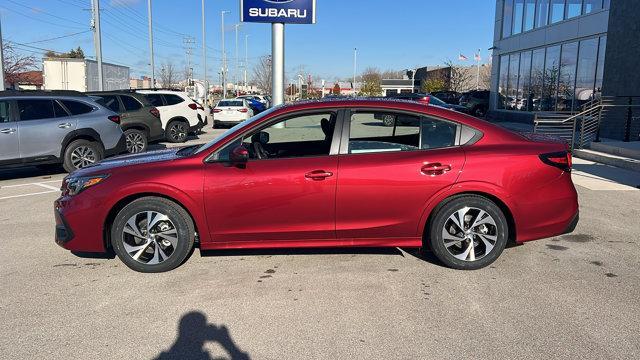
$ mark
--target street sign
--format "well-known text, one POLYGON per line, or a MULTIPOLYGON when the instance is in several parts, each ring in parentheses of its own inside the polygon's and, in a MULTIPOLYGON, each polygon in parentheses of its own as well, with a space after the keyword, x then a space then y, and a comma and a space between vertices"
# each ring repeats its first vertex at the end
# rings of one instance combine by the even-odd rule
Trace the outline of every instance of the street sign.
POLYGON ((240 0, 240 6, 241 22, 247 22, 270 23, 297 24, 314 24, 316 21, 315 15, 316 5, 316 0, 240 0))

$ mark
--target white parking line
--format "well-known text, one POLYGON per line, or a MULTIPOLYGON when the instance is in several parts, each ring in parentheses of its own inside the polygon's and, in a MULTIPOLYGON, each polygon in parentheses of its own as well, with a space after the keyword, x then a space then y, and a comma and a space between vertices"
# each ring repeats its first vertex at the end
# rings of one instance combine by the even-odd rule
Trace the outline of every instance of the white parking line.
MULTIPOLYGON (((59 179, 57 180, 51 180, 38 182, 30 183, 16 184, 10 185, 0 186, 0 189, 7 188, 12 188, 28 186, 35 186, 33 185, 40 186, 46 186, 42 184, 61 182, 62 180, 63 179, 59 179)), ((56 190, 58 190, 57 187, 56 190)))
POLYGON ((52 190, 57 191, 61 190, 60 189, 59 187, 55 187, 50 185, 47 185, 43 183, 34 183, 34 185, 35 185, 52 190))
POLYGON ((1 200, 24 197, 37 195, 46 194, 57 192, 59 192, 59 190, 57 188, 56 190, 52 190, 40 192, 24 194, 9 196, 4 197, 0 197, 0 201, 1 200))

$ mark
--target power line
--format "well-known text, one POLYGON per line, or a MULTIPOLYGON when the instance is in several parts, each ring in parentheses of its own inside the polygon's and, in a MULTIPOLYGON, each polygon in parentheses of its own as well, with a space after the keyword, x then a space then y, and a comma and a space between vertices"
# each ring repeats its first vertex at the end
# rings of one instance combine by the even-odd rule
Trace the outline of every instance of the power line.
POLYGON ((52 38, 42 40, 27 42, 24 44, 32 44, 46 42, 52 41, 60 39, 74 36, 90 32, 93 30, 86 30, 84 31, 78 32, 70 34, 59 36, 52 38))
MULTIPOLYGON (((10 12, 15 13, 24 17, 40 22, 45 23, 56 26, 67 28, 71 28, 82 29, 80 28, 82 27, 72 25, 56 23, 46 20, 38 18, 32 16, 13 9, 5 7, 1 8, 10 12)), ((83 26, 82 28, 86 28, 88 26, 83 26)))
POLYGON ((34 12, 43 14, 58 19, 70 22, 84 26, 86 26, 86 24, 81 23, 77 21, 71 19, 58 16, 45 11, 40 9, 25 5, 13 0, 5 0, 7 1, 14 4, 30 10, 34 12))

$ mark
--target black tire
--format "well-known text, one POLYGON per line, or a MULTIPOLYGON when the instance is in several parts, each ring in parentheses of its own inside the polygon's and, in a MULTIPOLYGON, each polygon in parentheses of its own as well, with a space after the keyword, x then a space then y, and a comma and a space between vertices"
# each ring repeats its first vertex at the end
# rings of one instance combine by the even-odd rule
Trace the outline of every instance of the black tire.
POLYGON ((126 149, 128 153, 140 153, 146 151, 148 146, 148 137, 146 132, 136 129, 127 129, 124 133, 126 141, 126 149))
POLYGON ((486 111, 487 111, 485 106, 480 105, 475 107, 472 112, 472 115, 476 117, 482 118, 486 116, 486 111))
MULTIPOLYGON (((508 241, 508 224, 505 216, 500 208, 492 201, 484 197, 476 195, 465 195, 455 197, 438 206, 435 210, 434 216, 430 224, 428 245, 438 259, 451 268, 462 270, 473 270, 485 267, 492 263, 500 256, 508 241), (488 234, 496 238, 492 248, 486 254, 486 242, 477 235, 469 234, 477 245, 473 247, 473 254, 478 253, 481 257, 475 260, 458 258, 452 253, 459 251, 458 256, 467 257, 464 250, 470 250, 468 246, 471 240, 466 238, 461 242, 451 241, 447 244, 457 243, 446 248, 443 232, 445 225, 449 225, 446 229, 451 229, 450 216, 463 208, 471 208, 465 213, 471 216, 480 214, 478 210, 486 212, 494 221, 495 225, 480 225, 487 228, 488 234)), ((478 229, 477 225, 474 229, 478 229)))
POLYGON ((91 163, 96 163, 104 158, 104 150, 99 142, 82 139, 78 139, 69 143, 65 150, 64 155, 63 168, 70 173, 91 163), (78 162, 77 159, 78 152, 81 152, 86 149, 88 153, 93 155, 87 155, 87 161, 82 161, 78 162))
MULTIPOLYGON (((182 264, 191 252, 193 248, 195 239, 195 229, 193 221, 188 213, 180 206, 172 201, 158 197, 145 197, 133 201, 124 207, 116 216, 111 226, 110 232, 112 249, 124 264, 133 270, 145 273, 155 273, 169 271, 177 267, 182 264), (176 231, 177 245, 169 249, 173 249, 166 259, 156 264, 147 264, 134 259, 125 249, 123 233, 128 220, 137 214, 144 213, 148 211, 152 211, 166 215, 174 226, 176 231)), ((143 256, 148 254, 148 251, 154 251, 159 244, 155 243, 143 250, 143 256)), ((149 241, 148 239, 138 238, 142 241, 149 241)), ((145 221, 143 216, 142 224, 145 221)))
POLYGON ((393 126, 395 122, 395 117, 392 115, 384 115, 383 118, 383 125, 389 127, 393 126))
POLYGON ((181 143, 186 141, 189 131, 189 126, 186 122, 179 120, 174 120, 167 125, 166 132, 166 138, 168 142, 175 143, 181 143))

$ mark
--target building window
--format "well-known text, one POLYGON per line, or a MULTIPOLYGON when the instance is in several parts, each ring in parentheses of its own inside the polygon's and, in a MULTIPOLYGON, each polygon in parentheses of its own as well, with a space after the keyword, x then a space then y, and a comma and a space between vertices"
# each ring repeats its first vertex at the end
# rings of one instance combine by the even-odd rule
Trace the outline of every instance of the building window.
POLYGON ((575 82, 576 66, 578 54, 578 42, 572 42, 574 43, 562 44, 560 69, 558 87, 558 94, 556 110, 559 111, 571 111, 573 108, 573 98, 575 91, 575 82))
POLYGON ((498 109, 505 109, 505 102, 507 94, 508 71, 509 67, 509 55, 504 55, 500 57, 499 78, 498 101, 497 105, 498 109))
POLYGON ((596 76, 595 92, 595 96, 598 97, 601 95, 603 82, 604 64, 605 58, 607 37, 603 35, 600 39, 599 43, 597 69, 596 76))
POLYGON ((545 26, 548 24, 549 4, 549 0, 538 0, 537 3, 536 15, 535 22, 535 27, 537 28, 545 26))
POLYGON ((532 98, 531 95, 531 80, 530 76, 531 72, 531 62, 532 52, 528 51, 521 54, 519 77, 518 86, 518 99, 516 103, 516 109, 523 111, 531 111, 532 98))
POLYGON ((540 111, 554 111, 555 107, 557 92, 557 88, 560 66, 560 45, 547 48, 546 53, 544 73, 542 97, 540 105, 540 111))
POLYGON ((598 44, 598 38, 581 41, 579 47, 579 57, 577 66, 576 81, 574 100, 574 109, 580 109, 586 103, 593 98, 595 82, 598 44))
POLYGON ((524 15, 524 26, 523 31, 528 31, 533 29, 534 25, 535 16, 536 0, 526 0, 525 2, 524 15))
POLYGON ((513 30, 512 34, 518 34, 522 32, 523 18, 524 4, 524 0, 515 0, 514 8, 513 23, 513 30))
POLYGON ((511 36, 512 24, 513 14, 514 0, 505 0, 503 10, 503 30, 502 37, 505 38, 511 36))
POLYGON ((566 5, 566 17, 567 19, 575 17, 581 15, 582 5, 582 0, 567 0, 566 5))
POLYGON ((565 0, 551 0, 551 8, 550 23, 556 23, 562 21, 564 18, 565 4, 565 0))
POLYGON ((586 14, 602 9, 603 1, 601 0, 584 0, 583 9, 583 13, 586 14))
POLYGON ((509 70, 507 88, 507 97, 505 107, 508 110, 515 110, 517 105, 518 76, 519 72, 520 54, 512 54, 509 58, 509 70))
POLYGON ((531 109, 534 111, 541 111, 541 105, 542 95, 544 87, 544 76, 545 54, 545 48, 533 50, 532 56, 531 77, 531 94, 529 95, 532 100, 531 103, 531 109))

